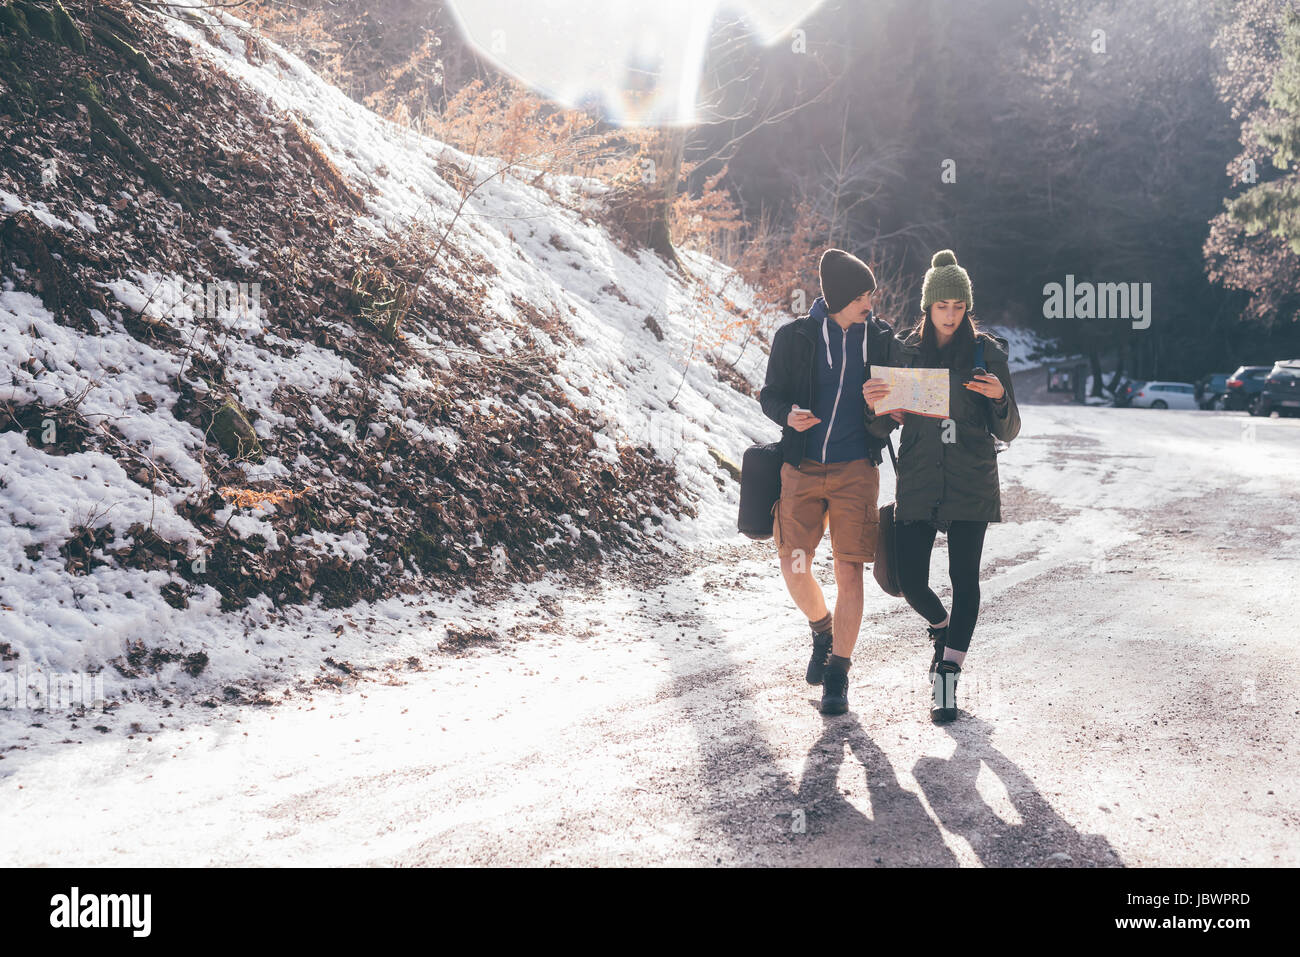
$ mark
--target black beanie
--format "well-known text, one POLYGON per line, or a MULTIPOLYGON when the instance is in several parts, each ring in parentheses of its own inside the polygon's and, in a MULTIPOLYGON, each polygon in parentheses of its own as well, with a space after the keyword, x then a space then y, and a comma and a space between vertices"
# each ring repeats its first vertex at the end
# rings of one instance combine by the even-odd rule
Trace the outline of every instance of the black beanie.
POLYGON ((819 269, 822 292, 829 313, 839 312, 862 294, 876 289, 876 280, 870 268, 860 259, 841 249, 832 248, 825 251, 820 260, 819 269))

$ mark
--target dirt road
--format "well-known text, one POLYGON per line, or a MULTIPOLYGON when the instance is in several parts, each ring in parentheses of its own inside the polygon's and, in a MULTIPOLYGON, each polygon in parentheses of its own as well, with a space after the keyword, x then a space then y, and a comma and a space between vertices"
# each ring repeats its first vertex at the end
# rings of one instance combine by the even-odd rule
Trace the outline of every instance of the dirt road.
MULTIPOLYGON (((514 609, 532 623, 508 638, 442 655, 419 671, 396 667, 351 688, 267 708, 222 708, 204 720, 157 715, 165 727, 10 759, 0 811, 4 864, 759 864, 1140 866, 1144 865, 1300 865, 1300 790, 1291 767, 1300 748, 1294 589, 1300 580, 1300 420, 1253 421, 1231 414, 1027 406, 1024 433, 1001 458, 1005 523, 989 530, 981 616, 960 688, 961 719, 943 728, 929 723, 924 624, 900 601, 871 590, 850 680, 850 714, 824 719, 802 674, 808 652, 806 625, 785 597, 768 543, 716 542, 675 562, 646 561, 561 590, 538 591, 514 609)), ((931 579, 945 579, 940 552, 931 579)), ((816 560, 828 584, 827 555, 816 560)))

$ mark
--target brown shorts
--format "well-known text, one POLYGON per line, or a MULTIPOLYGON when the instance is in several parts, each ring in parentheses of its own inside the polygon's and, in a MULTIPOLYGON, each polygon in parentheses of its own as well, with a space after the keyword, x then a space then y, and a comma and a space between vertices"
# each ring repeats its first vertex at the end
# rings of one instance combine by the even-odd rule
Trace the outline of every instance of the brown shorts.
POLYGON ((879 475, 878 468, 866 459, 825 464, 805 458, 798 469, 785 462, 781 469, 781 496, 774 510, 773 533, 779 556, 803 555, 809 563, 829 523, 833 556, 838 560, 871 563, 874 559, 879 527, 878 495, 879 475))

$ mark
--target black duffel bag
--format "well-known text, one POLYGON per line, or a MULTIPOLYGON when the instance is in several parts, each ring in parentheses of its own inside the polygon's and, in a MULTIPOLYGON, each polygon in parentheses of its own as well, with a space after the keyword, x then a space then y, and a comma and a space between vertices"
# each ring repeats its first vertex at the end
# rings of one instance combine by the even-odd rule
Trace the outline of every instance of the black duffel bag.
POLYGON ((773 535, 773 509, 780 497, 782 456, 779 442, 752 446, 745 451, 742 459, 738 524, 738 531, 754 540, 770 539, 773 535))

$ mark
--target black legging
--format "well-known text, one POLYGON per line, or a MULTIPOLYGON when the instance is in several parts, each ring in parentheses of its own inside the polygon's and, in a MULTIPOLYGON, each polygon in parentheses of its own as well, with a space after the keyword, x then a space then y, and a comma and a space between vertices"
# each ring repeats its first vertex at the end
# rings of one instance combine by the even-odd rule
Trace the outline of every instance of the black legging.
MULTIPOLYGON (((976 623, 980 602, 979 569, 987 522, 967 521, 952 521, 948 532, 949 570, 952 587, 952 609, 945 646, 961 652, 966 652, 976 623)), ((941 601, 928 585, 931 555, 936 533, 935 527, 927 522, 907 522, 897 524, 897 534, 900 584, 907 602, 932 625, 943 620, 946 614, 941 601)))

